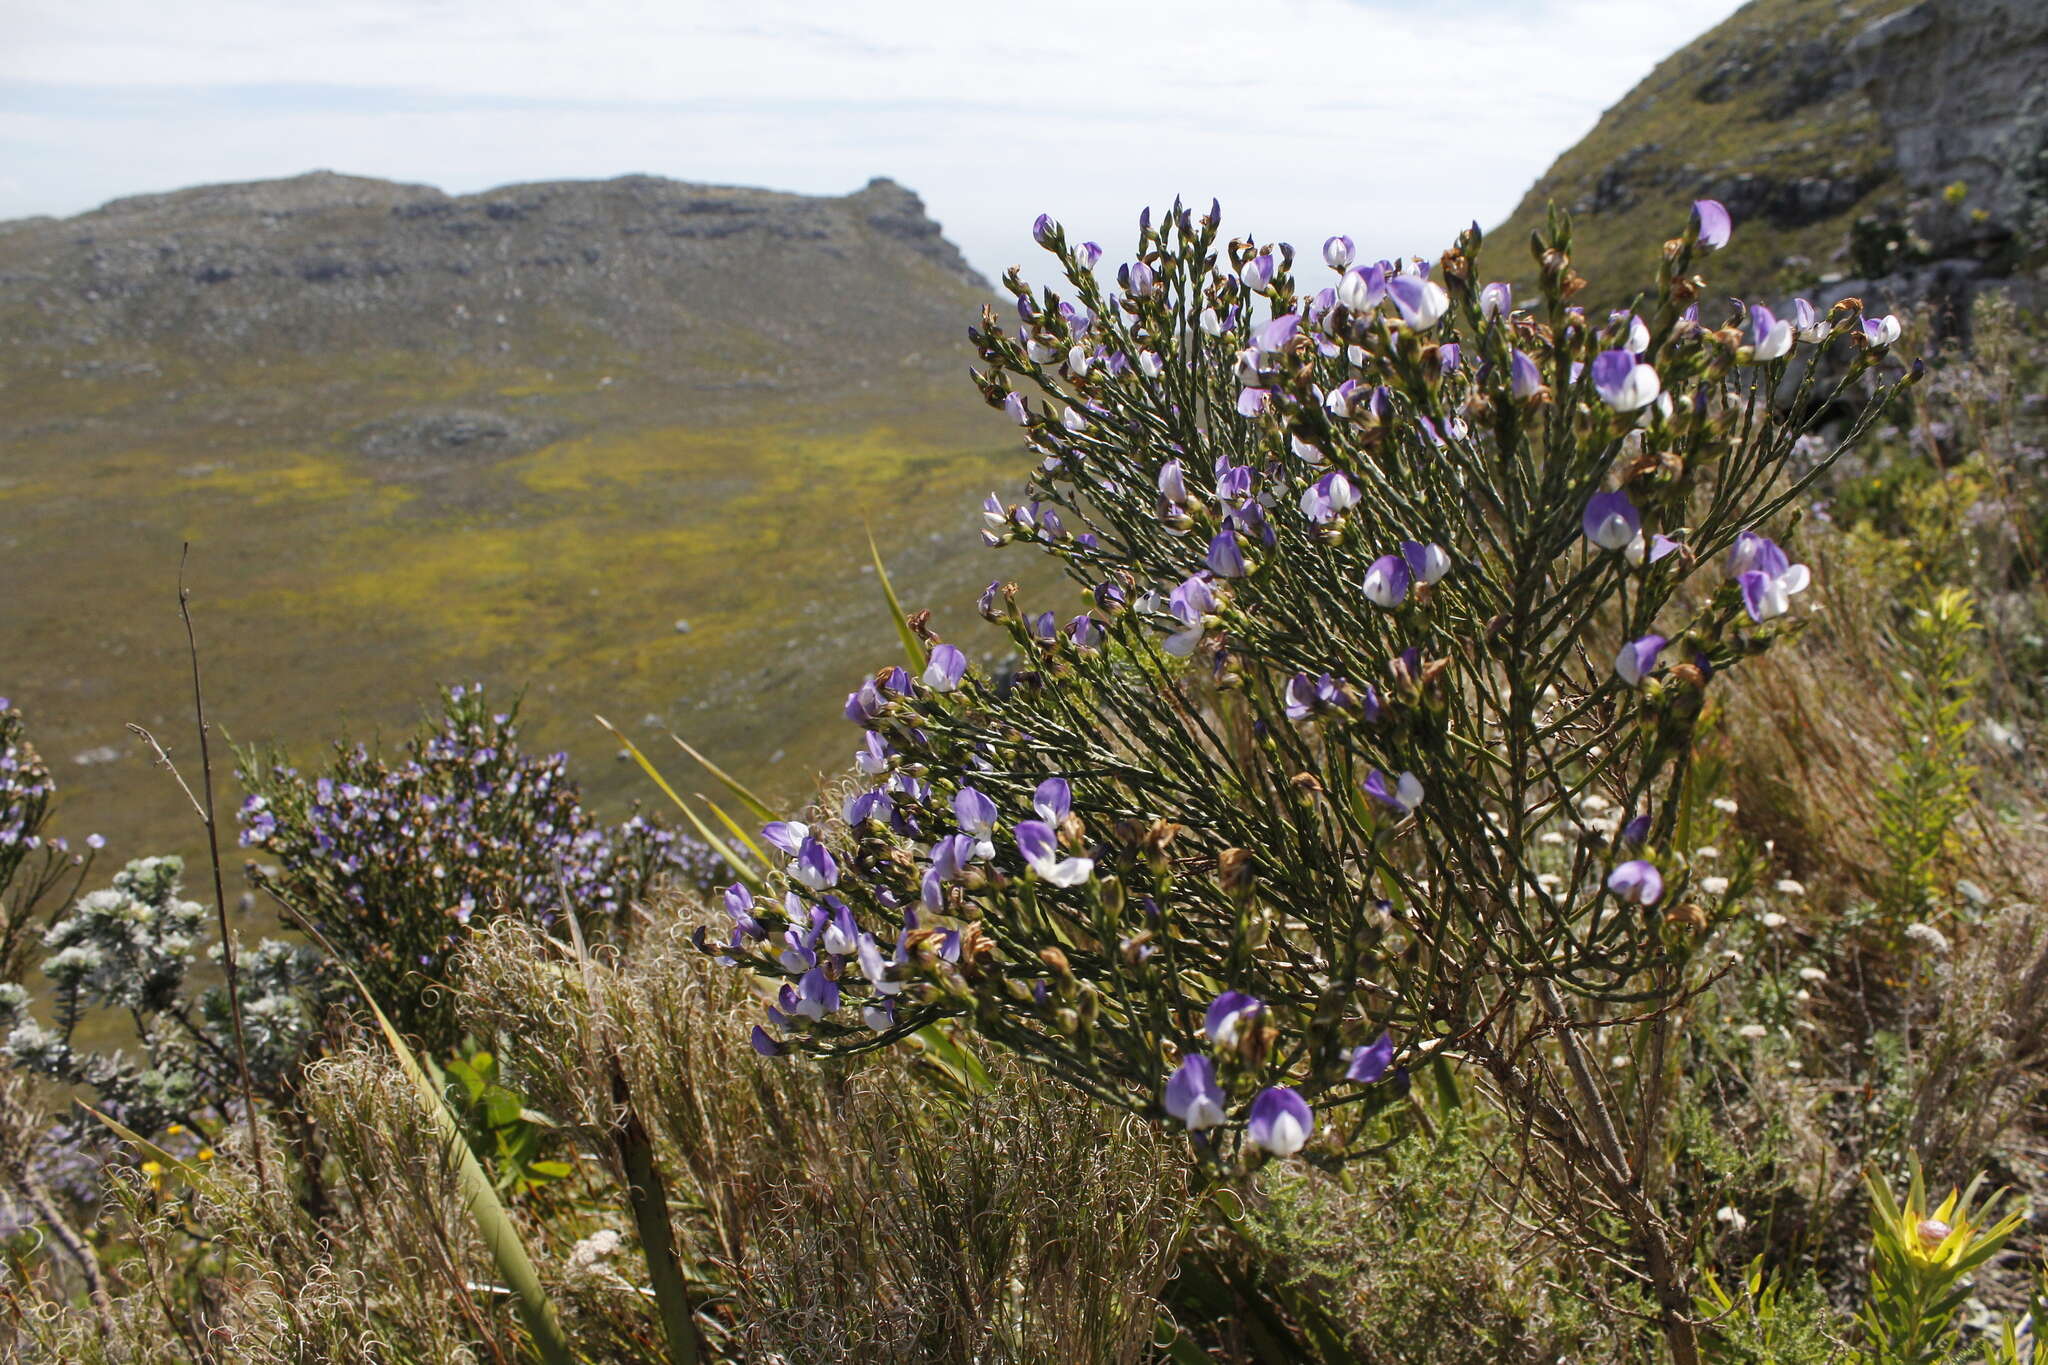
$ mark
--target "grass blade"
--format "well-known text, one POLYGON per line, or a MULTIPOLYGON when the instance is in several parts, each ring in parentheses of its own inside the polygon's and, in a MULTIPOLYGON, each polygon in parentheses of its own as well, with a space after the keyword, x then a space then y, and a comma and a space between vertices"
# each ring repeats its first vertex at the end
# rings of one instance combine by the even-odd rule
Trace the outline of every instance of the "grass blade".
POLYGON ((727 845, 680 796, 638 748, 605 718, 600 715, 594 718, 623 745, 630 755, 691 823, 705 843, 731 867, 737 877, 752 890, 759 892, 766 888, 760 873, 756 871, 727 845))
POLYGON ((890 611, 892 621, 904 649, 909 669, 914 676, 926 667, 924 652, 916 636, 909 627, 905 613, 889 579, 870 527, 867 532, 873 562, 878 580, 890 611))
POLYGON ((768 865, 770 861, 767 855, 753 837, 716 803, 700 792, 694 794, 764 865, 768 865))
POLYGON ((772 821, 779 818, 778 814, 761 798, 679 736, 671 732, 670 737, 692 758, 739 799, 747 808, 764 821, 772 821))

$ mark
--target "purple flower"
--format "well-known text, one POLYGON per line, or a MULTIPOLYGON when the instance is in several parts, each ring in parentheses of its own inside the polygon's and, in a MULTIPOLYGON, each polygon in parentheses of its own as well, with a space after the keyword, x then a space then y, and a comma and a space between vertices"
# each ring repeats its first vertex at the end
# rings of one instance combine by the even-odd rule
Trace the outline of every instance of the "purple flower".
POLYGON ((1164 501, 1176 506, 1185 505, 1189 499, 1183 463, 1176 458, 1163 465, 1157 477, 1157 487, 1164 501))
POLYGON ((1260 1092, 1251 1104, 1245 1133, 1247 1145, 1283 1157, 1290 1156, 1302 1149, 1314 1130, 1314 1119, 1310 1107, 1293 1089, 1286 1087, 1271 1087, 1260 1092))
POLYGON ((1726 245, 1732 233, 1732 224, 1729 213, 1720 202, 1710 199, 1695 200, 1692 214, 1700 247, 1711 251, 1726 245))
POLYGON ((1039 818, 1053 825, 1058 825, 1066 819, 1071 809, 1071 787, 1065 778, 1055 776, 1042 781, 1034 791, 1033 803, 1034 809, 1039 818))
POLYGON ((1036 217, 1031 231, 1033 240, 1042 247, 1051 248, 1059 232, 1059 224, 1048 213, 1041 213, 1036 217))
POLYGON ((992 799, 972 787, 961 787, 952 801, 952 809, 960 829, 978 838, 986 838, 994 831, 998 817, 998 809, 992 799))
POLYGON ((1206 631, 1206 618, 1215 605, 1214 593, 1205 579, 1198 575, 1189 578, 1173 590, 1169 600, 1169 612, 1185 628, 1168 636, 1162 644, 1167 653, 1176 657, 1188 657, 1197 648, 1206 631))
POLYGON ((1441 286, 1431 281, 1408 275, 1398 275, 1387 281, 1387 292, 1407 327, 1418 331, 1429 330, 1438 324, 1448 307, 1448 295, 1441 286))
POLYGON ((1386 555, 1376 560, 1368 569, 1364 578, 1363 589, 1368 600, 1378 607, 1392 610, 1405 600, 1409 588, 1410 574, 1407 565, 1399 555, 1386 555))
POLYGON ((1332 471, 1304 490, 1300 497, 1299 504, 1302 511, 1314 524, 1325 525, 1337 519, 1343 512, 1356 505, 1359 499, 1357 489, 1342 472, 1332 471))
POLYGON ((886 701, 881 695, 873 679, 865 679, 858 689, 848 695, 843 712, 848 719, 864 725, 876 718, 886 706, 886 701))
POLYGON ((1337 235, 1327 238, 1322 247, 1323 259, 1331 269, 1341 272, 1350 267, 1355 255, 1355 243, 1348 235, 1337 235))
POLYGON ((1385 1031, 1371 1043, 1358 1047, 1352 1052, 1346 1074, 1348 1079, 1359 1084, 1371 1084, 1383 1078, 1389 1069, 1394 1051, 1390 1035, 1385 1031))
POLYGON ((1644 860, 1632 860, 1619 865, 1611 872, 1606 886, 1624 902, 1646 906, 1655 903, 1662 895, 1663 879, 1655 866, 1644 860))
POLYGON ((1243 991, 1227 990, 1217 996, 1206 1012, 1204 1031, 1211 1043, 1220 1048, 1234 1049, 1244 1037, 1244 1026, 1253 1021, 1263 1012, 1263 1003, 1243 991))
POLYGON ((1245 288, 1254 293, 1260 293, 1267 289, 1275 275, 1275 261, 1270 253, 1261 253, 1245 263, 1239 272, 1239 279, 1245 288))
POLYGON ((1582 527, 1585 537, 1603 549, 1613 551, 1625 550, 1640 531, 1640 517, 1627 495, 1617 491, 1596 493, 1589 499, 1582 518, 1582 527))
POLYGON ((813 1020, 818 1020, 838 1009, 840 1002, 839 988, 821 969, 813 967, 799 979, 797 1000, 794 1013, 813 1020))
POLYGON ((1439 346, 1439 367, 1442 373, 1452 373, 1459 369, 1461 362, 1462 350, 1459 344, 1454 342, 1445 342, 1439 346))
POLYGON ((1650 813, 1646 811, 1630 819, 1624 826, 1621 832, 1622 843, 1631 846, 1640 846, 1648 837, 1652 822, 1650 813))
POLYGON ((1752 620, 1760 623, 1790 611, 1790 596, 1805 590, 1810 582, 1810 573, 1805 565, 1791 563, 1784 552, 1774 541, 1753 532, 1742 532, 1731 552, 1729 567, 1739 586, 1745 607, 1752 620))
POLYGON ((1510 363, 1510 385, 1513 396, 1518 400, 1526 400, 1541 391, 1544 385, 1541 373, 1533 359, 1518 349, 1512 352, 1510 363))
POLYGON ((791 821, 776 821, 763 826, 761 833, 770 844, 793 857, 799 853, 804 842, 809 836, 809 826, 801 822, 791 821))
POLYGON ((1298 314, 1290 313, 1272 319, 1261 327, 1254 337, 1254 347, 1264 355, 1272 355, 1285 349, 1299 332, 1301 320, 1298 314))
POLYGON ((814 837, 806 837, 789 869, 791 875, 804 886, 816 893, 837 884, 839 869, 829 849, 814 837))
POLYGON ((1609 350, 1601 353, 1591 364, 1594 388, 1603 401, 1618 412, 1634 412, 1654 402, 1661 392, 1661 382, 1654 368, 1637 360, 1635 353, 1627 350, 1609 350))
POLYGON ((1423 544, 1412 541, 1401 541, 1400 548, 1402 559, 1414 582, 1421 584, 1432 584, 1441 579, 1450 570, 1451 562, 1448 553, 1442 546, 1433 543, 1423 544))
POLYGON ((1094 860, 1086 858, 1060 858, 1056 833, 1052 826, 1042 821, 1023 821, 1015 827, 1018 851, 1035 875, 1054 886, 1069 887, 1085 883, 1092 875, 1094 860))
POLYGON ((1240 390, 1236 404, 1236 411, 1243 417, 1255 417, 1265 410, 1270 403, 1271 391, 1262 387, 1247 387, 1240 390))
POLYGON ((1022 394, 1012 392, 1003 399, 1004 411, 1019 425, 1027 425, 1030 417, 1026 401, 1022 394))
POLYGON ((1348 270, 1342 277, 1336 289, 1337 301, 1353 314, 1363 315, 1370 312, 1387 295, 1387 278, 1381 266, 1371 265, 1348 270))
POLYGON ((1660 533, 1653 536, 1646 542, 1639 532, 1631 540, 1625 551, 1625 555, 1631 564, 1656 563, 1681 549, 1681 542, 1660 533))
POLYGON ((1375 799, 1403 814, 1410 813, 1420 805, 1424 798, 1424 790, 1420 781, 1412 772, 1403 772, 1398 779, 1392 779, 1380 769, 1372 768, 1362 784, 1364 791, 1375 799))
POLYGON ((1901 322, 1895 315, 1889 314, 1880 319, 1863 319, 1863 333, 1869 344, 1875 347, 1885 347, 1897 341, 1901 337, 1903 330, 1901 322))
POLYGON ((1241 577, 1247 572, 1247 566, 1235 533, 1226 527, 1212 539, 1207 554, 1206 561, 1210 569, 1220 577, 1230 578, 1241 577))
POLYGON ((827 901, 833 908, 832 914, 823 927, 820 937, 820 944, 827 953, 841 958, 854 954, 861 940, 861 934, 853 918, 851 908, 844 902, 828 896, 827 901))
POLYGON ((1790 352, 1794 341, 1794 329, 1791 321, 1778 319, 1770 310, 1762 305, 1754 305, 1751 309, 1751 327, 1752 357, 1755 362, 1765 362, 1779 358, 1790 352))
POLYGON ((753 1050, 764 1057, 778 1057, 784 1055, 786 1048, 759 1025, 755 1025, 752 1029, 750 1040, 753 1050))
POLYGON ((1169 1115, 1182 1121, 1190 1131, 1200 1131, 1218 1126, 1226 1120, 1225 1097, 1216 1079, 1213 1063, 1205 1056, 1196 1054, 1186 1057, 1169 1079, 1165 1088, 1164 1105, 1169 1115))
POLYGON ((1105 637, 1103 627, 1085 612, 1074 618, 1068 625, 1068 635, 1075 647, 1084 650, 1091 650, 1099 647, 1105 637))
POLYGON ((1806 298, 1795 298, 1794 303, 1794 325, 1800 339, 1812 343, 1818 343, 1826 339, 1831 329, 1806 298))
POLYGON ((1103 251, 1099 244, 1092 241, 1085 241, 1075 250, 1074 254, 1078 267, 1084 271, 1092 270, 1102 257, 1103 251))
POLYGON ((867 731, 862 747, 855 752, 856 767, 864 774, 871 776, 882 774, 889 769, 890 749, 888 742, 879 731, 867 731))
POLYGON ((1659 654, 1667 642, 1664 636, 1649 634, 1624 644, 1616 658, 1615 673, 1630 688, 1638 687, 1655 667, 1659 654))
POLYGON ((722 894, 724 905, 740 933, 750 939, 758 941, 766 938, 767 931, 753 913, 755 901, 751 892, 744 884, 736 883, 725 889, 722 894))
POLYGON ((923 677, 924 684, 936 692, 950 692, 958 688, 964 676, 968 662, 966 654, 956 646, 949 644, 939 644, 933 650, 923 677))
POLYGON ((1482 318, 1506 316, 1512 312, 1512 288, 1509 283, 1496 281, 1485 284, 1479 293, 1479 310, 1482 318))

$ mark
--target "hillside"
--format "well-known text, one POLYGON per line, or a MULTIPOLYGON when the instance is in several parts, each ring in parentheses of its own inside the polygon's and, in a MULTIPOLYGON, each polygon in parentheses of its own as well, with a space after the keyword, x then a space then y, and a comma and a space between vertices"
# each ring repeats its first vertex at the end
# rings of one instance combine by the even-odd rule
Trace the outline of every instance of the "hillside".
POLYGON ((1683 225, 1690 200, 1705 195, 1725 202, 1740 225, 1714 276, 1716 291, 1756 296, 1865 294, 1891 307, 1926 300, 1957 307, 1983 280, 2021 278, 2031 290, 2048 220, 2048 8, 2033 0, 1753 0, 1719 26, 1662 62, 1543 175, 1496 234, 1503 265, 1526 269, 1526 240, 1553 201, 1573 213, 1579 265, 1604 303, 1653 276, 1644 247, 1683 225))
POLYGON ((585 779, 612 797, 644 792, 588 718, 594 710, 653 735, 672 725, 760 781, 793 785, 838 751, 836 699, 887 632, 864 561, 867 516, 910 592, 960 602, 992 573, 971 533, 972 504, 1015 464, 965 378, 964 332, 988 293, 911 192, 882 179, 847 197, 816 198, 651 179, 514 186, 474 195, 322 173, 121 200, 76 218, 0 224, 0 552, 9 582, 0 605, 0 691, 28 710, 75 809, 65 823, 155 845, 190 847, 177 792, 143 762, 124 721, 186 735, 174 582, 185 539, 216 716, 239 740, 284 739, 303 753, 335 733, 404 726, 436 682, 479 676, 508 693, 531 679, 538 741, 570 748, 585 779))

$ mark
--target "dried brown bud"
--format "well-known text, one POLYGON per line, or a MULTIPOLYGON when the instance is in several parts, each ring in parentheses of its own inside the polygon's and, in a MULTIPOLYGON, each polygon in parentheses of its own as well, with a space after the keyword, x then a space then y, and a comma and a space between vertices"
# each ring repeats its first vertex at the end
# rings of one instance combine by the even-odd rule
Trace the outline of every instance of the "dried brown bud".
POLYGON ((1309 793, 1320 794, 1326 789, 1315 774, 1304 771, 1293 775, 1290 779, 1291 784, 1298 789, 1309 793))
POLYGON ((1705 909, 1696 903, 1686 902, 1672 909, 1666 916, 1666 923, 1698 931, 1704 930, 1708 926, 1709 917, 1705 909))
POLYGON ((1254 876, 1254 855, 1250 850, 1242 848, 1231 848, 1223 851, 1218 858, 1218 878, 1223 891, 1233 896, 1242 896, 1250 891, 1254 876))
POLYGON ((994 963, 996 956, 996 944, 977 923, 971 922, 961 929, 959 940, 959 965, 964 976, 971 981, 980 979, 994 963))
POLYGON ((1673 665, 1669 671, 1668 678, 1672 684, 1680 684, 1696 688, 1703 688, 1706 680, 1702 670, 1695 664, 1689 661, 1673 665))
POLYGON ((1071 967, 1068 959, 1062 950, 1056 946, 1048 946, 1040 951, 1039 957, 1058 979, 1065 981, 1072 979, 1071 967))
POLYGON ((931 613, 929 609, 922 609, 906 617, 906 624, 917 637, 927 644, 936 644, 940 642, 939 638, 929 627, 931 613))

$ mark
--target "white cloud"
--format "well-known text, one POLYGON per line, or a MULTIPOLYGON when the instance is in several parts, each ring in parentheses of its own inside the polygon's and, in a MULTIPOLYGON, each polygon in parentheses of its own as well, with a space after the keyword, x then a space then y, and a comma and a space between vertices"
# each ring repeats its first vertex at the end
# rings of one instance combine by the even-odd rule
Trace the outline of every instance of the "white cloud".
POLYGON ((1465 220, 1498 221, 1537 174, 1663 56, 1733 10, 1737 0, 1678 7, 1635 0, 1316 0, 973 4, 883 0, 738 6, 637 0, 339 0, 316 7, 255 0, 16 0, 0 69, 0 216, 75 212, 121 194, 327 168, 473 190, 509 181, 647 173, 822 193, 845 192, 882 173, 916 188, 973 261, 991 276, 1029 251, 1025 227, 1041 208, 1116 251, 1142 202, 1222 197, 1228 226, 1306 245, 1345 230, 1374 252, 1436 251, 1465 220))

